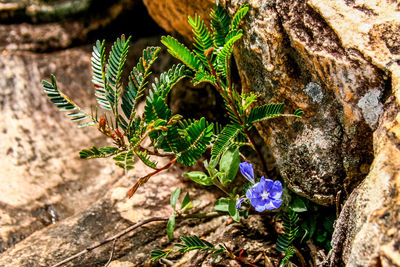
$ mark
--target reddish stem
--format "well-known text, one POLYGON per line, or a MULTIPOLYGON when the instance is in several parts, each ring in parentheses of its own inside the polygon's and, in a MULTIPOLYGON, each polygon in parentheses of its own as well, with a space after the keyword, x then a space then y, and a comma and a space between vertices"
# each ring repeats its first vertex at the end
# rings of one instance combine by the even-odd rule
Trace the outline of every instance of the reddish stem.
POLYGON ((165 170, 172 166, 177 160, 177 158, 174 158, 174 159, 164 166, 160 168, 155 170, 154 172, 147 174, 147 175, 140 178, 139 179, 135 184, 136 185, 132 186, 130 190, 129 189, 128 197, 131 198, 134 194, 140 185, 144 184, 145 183, 153 176, 164 170, 165 170))

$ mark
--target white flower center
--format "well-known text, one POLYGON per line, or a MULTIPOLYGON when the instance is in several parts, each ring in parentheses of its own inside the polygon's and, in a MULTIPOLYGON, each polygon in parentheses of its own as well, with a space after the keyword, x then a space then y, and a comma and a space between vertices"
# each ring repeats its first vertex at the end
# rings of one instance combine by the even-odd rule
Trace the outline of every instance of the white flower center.
POLYGON ((270 192, 266 192, 266 191, 262 193, 261 196, 263 200, 264 200, 268 199, 270 194, 268 193, 270 192))

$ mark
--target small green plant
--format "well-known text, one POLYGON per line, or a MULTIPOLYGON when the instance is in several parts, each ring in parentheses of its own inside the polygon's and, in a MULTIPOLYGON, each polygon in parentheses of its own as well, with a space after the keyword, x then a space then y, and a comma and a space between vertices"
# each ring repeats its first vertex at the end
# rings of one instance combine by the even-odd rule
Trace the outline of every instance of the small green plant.
MULTIPOLYGON (((72 121, 80 123, 79 127, 94 126, 104 135, 111 140, 113 145, 99 148, 95 146, 80 151, 80 158, 85 159, 112 157, 116 165, 127 171, 134 168, 134 158, 138 159, 154 171, 138 179, 128 192, 128 196, 132 197, 138 188, 145 183, 154 175, 169 168, 177 162, 185 166, 193 166, 209 148, 211 157, 203 162, 207 173, 197 171, 183 175, 204 186, 216 186, 225 193, 227 197, 217 200, 214 209, 217 213, 229 214, 235 221, 240 221, 240 216, 247 218, 250 209, 241 209, 242 202, 250 203, 258 212, 280 208, 281 203, 282 183, 261 177, 258 182, 248 178, 242 169, 240 170, 250 182, 245 198, 239 198, 236 187, 231 186, 238 172, 240 164, 240 149, 244 146, 250 146, 256 152, 265 171, 267 170, 264 160, 251 134, 255 123, 282 116, 301 117, 303 112, 299 108, 292 114, 282 114, 284 103, 256 105, 257 97, 254 93, 245 94, 232 82, 231 67, 231 59, 235 43, 244 35, 239 26, 249 9, 249 5, 242 5, 231 19, 221 6, 215 6, 211 13, 211 32, 199 16, 189 17, 189 23, 193 28, 194 42, 192 51, 172 36, 162 36, 161 41, 167 48, 170 54, 182 62, 173 66, 159 76, 148 90, 143 115, 138 114, 137 105, 144 97, 151 71, 151 66, 156 62, 161 47, 149 47, 143 50, 143 54, 129 74, 126 82, 122 79, 130 42, 130 38, 123 35, 117 39, 106 56, 105 41, 97 41, 93 49, 91 61, 93 74, 92 78, 97 104, 88 111, 71 100, 58 88, 55 76, 51 75, 50 81, 43 81, 44 90, 49 98, 61 111, 65 111, 72 121), (197 120, 184 118, 178 114, 172 114, 166 100, 173 87, 183 78, 190 79, 194 85, 205 82, 211 84, 222 97, 230 122, 224 126, 209 122, 203 117, 197 120), (171 158, 166 165, 159 167, 153 156, 171 158), (144 146, 145 140, 150 140, 150 145, 144 146)), ((170 202, 173 210, 167 225, 167 235, 172 240, 176 218, 203 217, 187 213, 196 205, 186 193, 178 209, 177 205, 182 189, 176 189, 171 196, 170 202)), ((198 250, 219 253, 224 251, 223 245, 217 248, 196 236, 180 238, 185 243, 176 245, 182 248, 176 250, 156 250, 152 252, 152 260, 163 258, 174 252, 186 252, 192 250, 198 250)), ((278 237, 278 246, 280 251, 290 254, 288 250, 298 228, 294 226, 297 222, 296 213, 283 214, 286 235, 278 237)), ((241 256, 231 256, 242 261, 241 256)))
POLYGON ((162 250, 158 249, 151 251, 151 260, 153 262, 162 258, 167 258, 170 254, 179 252, 182 253, 186 253, 190 251, 197 250, 203 252, 216 254, 220 254, 227 251, 223 245, 219 244, 217 247, 211 243, 201 239, 198 236, 195 235, 191 236, 184 236, 179 239, 184 243, 175 243, 174 245, 180 248, 176 250, 168 249, 162 250))

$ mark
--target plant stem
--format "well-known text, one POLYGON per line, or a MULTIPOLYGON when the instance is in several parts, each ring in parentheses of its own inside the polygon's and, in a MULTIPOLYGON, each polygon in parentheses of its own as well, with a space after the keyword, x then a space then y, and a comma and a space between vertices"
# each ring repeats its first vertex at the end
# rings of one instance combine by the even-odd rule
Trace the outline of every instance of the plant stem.
POLYGON ((244 131, 247 136, 249 139, 252 145, 254 150, 255 150, 260 161, 262 165, 264 172, 266 176, 268 172, 268 169, 264 158, 260 150, 256 144, 254 139, 248 130, 244 127, 244 131))
POLYGON ((207 60, 211 70, 214 77, 217 81, 217 85, 215 85, 216 89, 221 95, 224 99, 225 98, 241 126, 243 126, 243 130, 246 135, 251 143, 254 150, 255 150, 258 157, 262 165, 265 175, 267 175, 268 171, 268 169, 265 161, 260 150, 257 146, 254 139, 250 133, 246 128, 245 123, 239 114, 233 101, 233 97, 231 85, 231 81, 229 81, 230 87, 229 89, 230 97, 227 96, 222 88, 222 85, 216 72, 209 58, 207 56, 207 60))
POLYGON ((130 190, 129 189, 128 197, 131 198, 138 188, 141 185, 145 183, 153 176, 164 170, 165 170, 172 166, 177 160, 177 158, 175 158, 172 160, 164 166, 160 168, 155 170, 155 171, 144 176, 140 178, 139 179, 135 184, 136 185, 132 186, 130 190))
POLYGON ((71 261, 88 252, 105 244, 115 240, 124 235, 142 226, 151 222, 162 221, 168 221, 169 217, 154 217, 143 221, 131 226, 115 235, 102 241, 95 244, 86 248, 78 253, 52 266, 53 267, 58 267, 63 265, 71 261))
POLYGON ((218 178, 214 177, 213 180, 213 184, 226 194, 228 196, 230 196, 230 194, 226 191, 224 187, 218 180, 218 178))

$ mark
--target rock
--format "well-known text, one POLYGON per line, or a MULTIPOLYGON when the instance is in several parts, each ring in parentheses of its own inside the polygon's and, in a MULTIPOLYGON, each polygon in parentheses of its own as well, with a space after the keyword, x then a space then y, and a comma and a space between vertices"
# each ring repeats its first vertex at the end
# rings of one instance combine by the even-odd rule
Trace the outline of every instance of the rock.
MULTIPOLYGON (((40 23, 58 21, 73 17, 84 16, 92 14, 97 14, 105 10, 109 11, 113 9, 119 13, 122 9, 121 8, 126 8, 139 1, 131 0, 120 0, 111 5, 103 1, 101 2, 97 1, 95 5, 92 0, 55 0, 51 1, 43 0, 10 0, 5 3, 0 3, 0 21, 6 23, 26 21, 27 22, 40 23)), ((108 15, 116 15, 111 13, 108 15)))
MULTIPOLYGON (((341 261, 348 266, 360 265, 365 266, 400 266, 400 260, 397 245, 400 241, 400 236, 397 231, 400 219, 400 194, 398 190, 400 183, 399 167, 400 157, 400 99, 392 95, 384 104, 385 111, 380 118, 378 127, 374 134, 374 150, 375 158, 368 175, 361 185, 353 191, 346 203, 336 223, 335 230, 332 240, 333 250, 330 256, 330 263, 333 267, 341 261)), ((391 67, 392 88, 394 95, 398 95, 400 88, 400 66, 396 64, 391 67)))
POLYGON ((150 15, 162 28, 169 32, 173 32, 178 33, 185 37, 192 39, 192 29, 188 23, 188 16, 194 17, 195 14, 198 14, 202 19, 209 20, 209 13, 213 5, 214 1, 212 0, 190 1, 175 1, 163 0, 157 1, 147 0, 143 0, 143 2, 147 8, 150 15))
MULTIPOLYGON (((0 4, 0 49, 12 51, 18 50, 41 51, 45 51, 69 47, 73 44, 85 41, 94 31, 103 29, 126 13, 133 13, 134 8, 141 10, 139 0, 123 0, 115 1, 111 4, 105 4, 99 5, 98 1, 83 0, 53 1, 37 1, 29 0, 19 1, 14 0, 7 3, 0 4)), ((140 17, 144 20, 146 16, 138 12, 135 17, 140 17)))
MULTIPOLYGON (((337 20, 333 22, 328 13, 322 13, 319 5, 329 6, 330 1, 249 1, 251 9, 243 24, 244 36, 235 50, 235 56, 244 91, 252 91, 261 94, 260 104, 274 102, 285 102, 285 112, 289 113, 299 107, 304 110, 304 119, 276 119, 256 127, 272 151, 283 179, 294 192, 323 205, 331 205, 338 191, 350 192, 368 174, 368 167, 373 160, 372 147, 372 134, 376 127, 376 123, 383 110, 382 106, 388 93, 390 85, 384 69, 373 61, 367 52, 355 42, 342 43, 342 39, 354 28, 354 22, 337 20)), ((243 1, 222 1, 232 14, 243 1)))
POLYGON ((109 265, 109 267, 135 267, 135 265, 133 263, 125 261, 123 262, 119 261, 115 260, 117 261, 112 261, 109 265))
POLYGON ((93 103, 92 92, 79 90, 81 88, 90 88, 89 47, 85 47, 46 55, 39 55, 28 53, 3 53, 0 61, 1 85, 3 89, 0 95, 1 111, 0 134, 2 141, 0 147, 0 152, 2 159, 0 163, 1 173, 0 191, 2 215, 0 220, 1 230, 0 241, 2 251, 37 230, 71 215, 90 204, 105 192, 106 188, 120 176, 105 162, 94 161, 90 164, 79 159, 78 150, 93 142, 97 143, 105 141, 98 137, 90 137, 90 131, 77 129, 75 125, 71 122, 47 100, 41 87, 41 79, 49 77, 50 73, 56 74, 59 79, 59 86, 67 93, 80 102, 89 105, 93 103))
MULTIPOLYGON (((97 200, 89 207, 76 214, 40 231, 37 231, 2 254, 0 261, 0 266, 46 266, 53 265, 97 242, 101 241, 121 231, 140 220, 147 219, 151 217, 168 217, 172 210, 169 204, 169 197, 175 187, 184 186, 180 180, 182 171, 176 168, 172 168, 168 171, 155 176, 130 199, 127 198, 127 192, 135 179, 145 175, 150 170, 141 163, 137 163, 132 174, 121 178, 105 191, 102 197, 97 200)), ((169 243, 166 235, 165 222, 150 224, 131 233, 116 242, 115 253, 115 258, 126 257, 135 264, 143 264, 150 259, 150 250, 164 246, 169 243)), ((68 265, 73 266, 103 265, 108 261, 111 250, 111 243, 107 246, 102 246, 80 257, 68 265)), ((210 193, 189 188, 184 190, 200 201, 202 208, 209 206, 214 196, 210 193)), ((194 232, 200 229, 212 231, 213 227, 218 227, 221 222, 221 218, 216 218, 220 223, 203 224, 193 228, 194 232)), ((166 164, 166 159, 159 159, 160 164, 166 164)))
MULTIPOLYGON (((57 52, 39 54, 21 51, 13 52, 4 51, 0 59, 1 90, 0 97, 0 137, 2 141, 0 145, 0 153, 2 157, 0 164, 1 173, 0 178, 0 253, 34 232, 82 211, 106 193, 109 189, 121 176, 121 172, 110 160, 92 160, 88 161, 79 159, 79 151, 94 144, 103 145, 108 144, 99 132, 92 128, 80 129, 72 122, 49 101, 43 92, 41 80, 48 79, 51 73, 56 75, 59 88, 83 107, 89 107, 95 103, 94 90, 90 80, 91 75, 90 64, 91 46, 84 46, 57 52)), ((144 46, 157 44, 160 38, 150 38, 134 43, 128 58, 128 66, 135 64, 144 46)), ((154 68, 155 76, 161 71, 154 68)))

